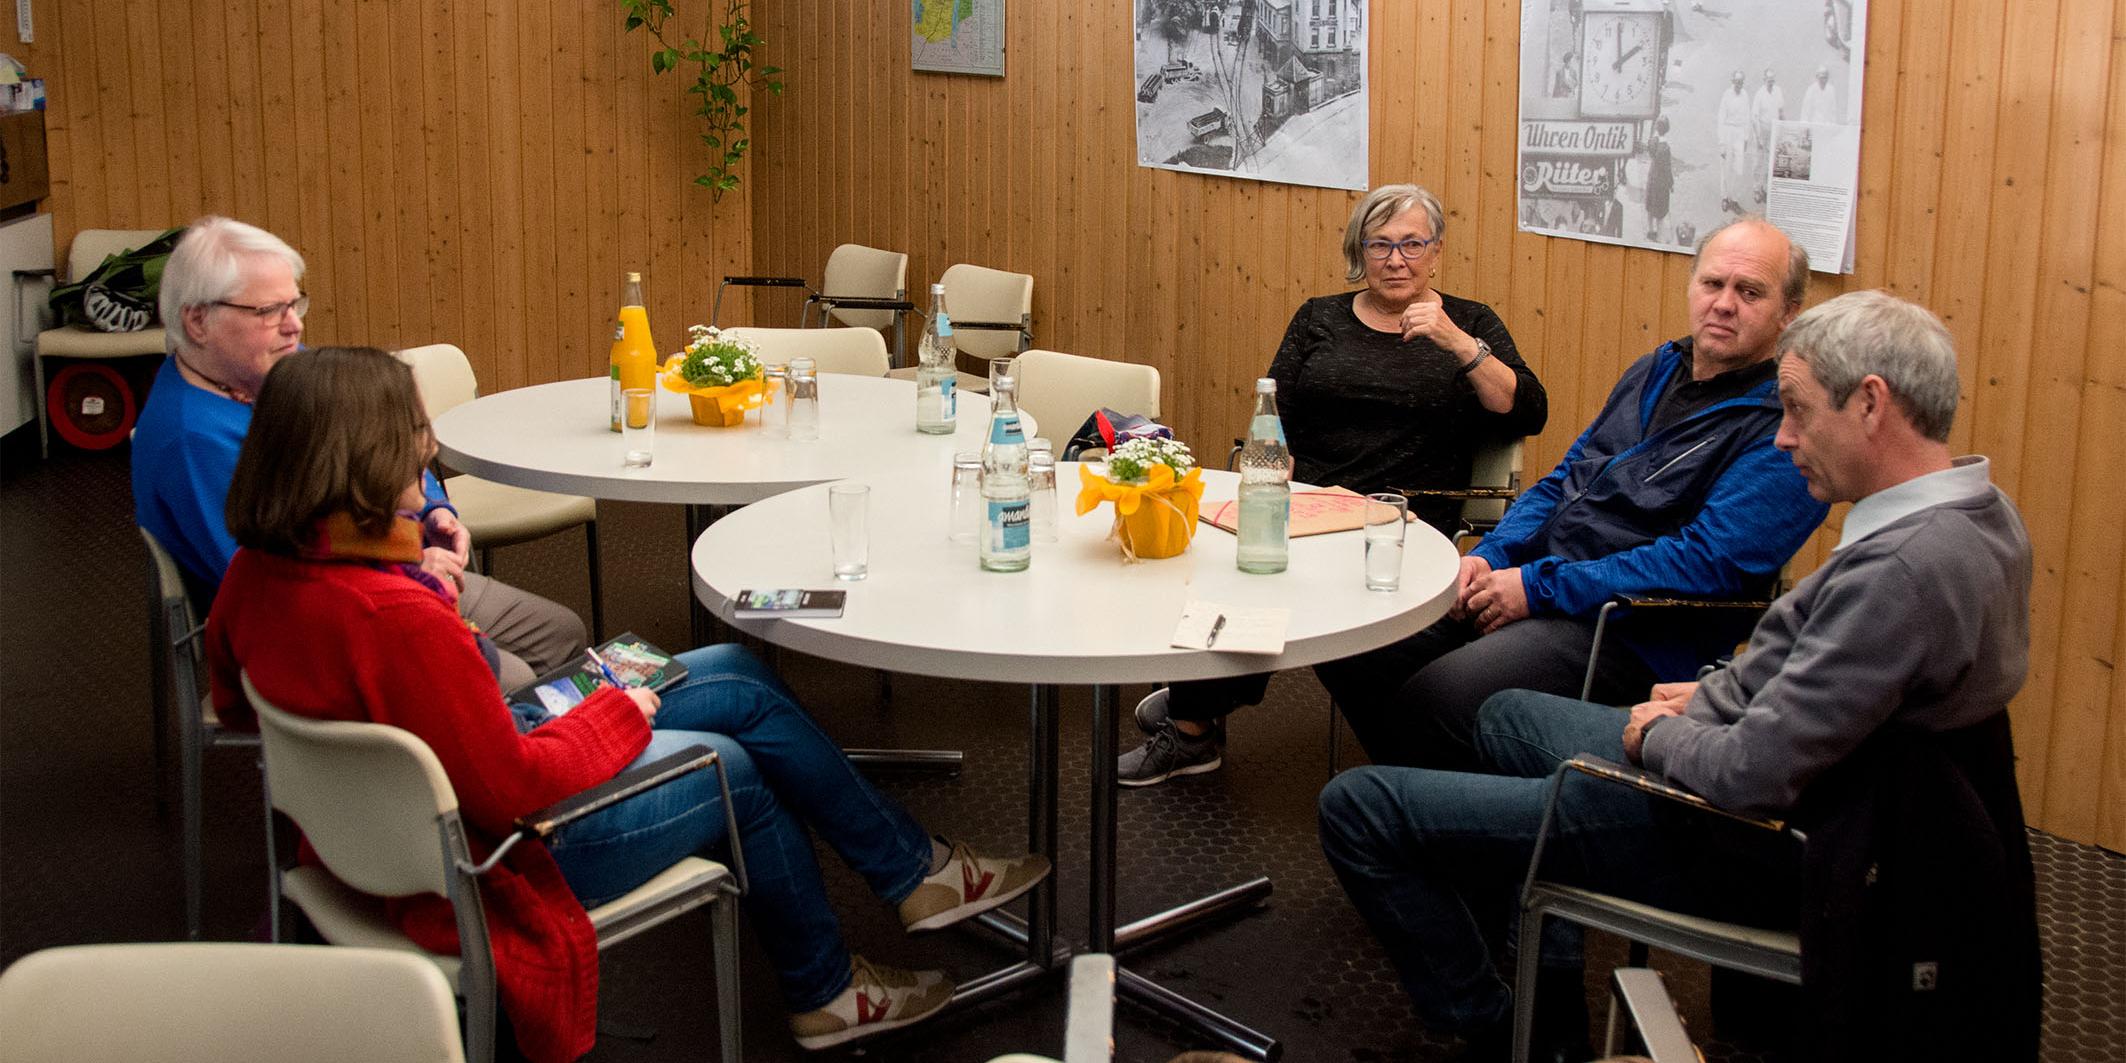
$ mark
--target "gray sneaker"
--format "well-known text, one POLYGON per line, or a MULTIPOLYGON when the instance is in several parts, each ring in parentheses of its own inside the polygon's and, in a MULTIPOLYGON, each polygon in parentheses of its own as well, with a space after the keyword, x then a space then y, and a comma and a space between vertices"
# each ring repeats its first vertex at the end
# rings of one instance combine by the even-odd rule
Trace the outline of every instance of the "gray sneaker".
POLYGON ((1161 728, 1139 748, 1122 755, 1118 758, 1117 780, 1121 785, 1137 787, 1154 785, 1175 776, 1205 773, 1216 770, 1222 763, 1221 751, 1214 735, 1195 737, 1184 735, 1169 721, 1163 721, 1161 728))
MULTIPOLYGON (((1133 711, 1133 718, 1142 732, 1147 735, 1156 735, 1169 719, 1170 687, 1159 687, 1140 701, 1133 711)), ((1225 720, 1223 716, 1211 721, 1212 734, 1221 747, 1225 741, 1225 720)))

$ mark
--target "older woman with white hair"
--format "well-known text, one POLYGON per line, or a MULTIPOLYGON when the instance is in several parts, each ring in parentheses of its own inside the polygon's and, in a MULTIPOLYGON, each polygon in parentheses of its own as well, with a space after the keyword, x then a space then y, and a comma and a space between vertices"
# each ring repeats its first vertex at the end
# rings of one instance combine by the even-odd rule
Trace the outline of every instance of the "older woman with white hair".
MULTIPOLYGON (((1299 480, 1360 491, 1466 486, 1474 453, 1482 441, 1539 433, 1547 418, 1547 398, 1540 383, 1522 360, 1502 319, 1483 303, 1438 292, 1432 285, 1443 256, 1445 216, 1437 198, 1420 186, 1399 183, 1373 190, 1354 209, 1342 240, 1348 281, 1363 281, 1364 288, 1308 299, 1296 311, 1269 369, 1279 388, 1279 403, 1299 480)), ((1445 531, 1457 508, 1450 501, 1418 514, 1445 531)))
MULTIPOLYGON (((1467 487, 1475 451, 1485 442, 1539 433, 1547 419, 1547 397, 1538 379, 1522 360, 1504 323, 1490 306, 1439 292, 1432 286, 1441 260, 1446 216, 1437 198, 1418 185, 1396 184, 1376 189, 1359 201, 1347 225, 1343 242, 1348 281, 1364 281, 1363 288, 1307 299, 1294 314, 1270 367, 1298 481, 1365 492, 1467 487)), ((1268 675, 1183 683, 1155 691, 1136 708, 1136 720, 1149 739, 1118 760, 1118 781, 1143 787, 1180 775, 1213 771, 1222 764, 1223 717, 1239 706, 1261 701, 1268 675)), ((1459 514, 1458 502, 1414 501, 1415 516, 1448 533, 1459 514)))

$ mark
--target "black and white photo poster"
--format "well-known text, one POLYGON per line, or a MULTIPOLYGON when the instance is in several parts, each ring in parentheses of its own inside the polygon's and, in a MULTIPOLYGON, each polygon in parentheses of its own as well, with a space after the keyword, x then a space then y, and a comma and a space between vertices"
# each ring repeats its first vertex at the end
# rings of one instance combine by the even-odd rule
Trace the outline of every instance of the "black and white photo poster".
POLYGON ((1368 177, 1368 108, 1366 49, 1366 0, 1135 0, 1134 39, 1138 163, 1143 166, 1321 187, 1365 189, 1368 177))
POLYGON ((1690 251, 1700 236, 1743 214, 1763 214, 1805 246, 1817 271, 1852 271, 1867 0, 1522 0, 1518 222, 1524 231, 1664 250, 1690 251))

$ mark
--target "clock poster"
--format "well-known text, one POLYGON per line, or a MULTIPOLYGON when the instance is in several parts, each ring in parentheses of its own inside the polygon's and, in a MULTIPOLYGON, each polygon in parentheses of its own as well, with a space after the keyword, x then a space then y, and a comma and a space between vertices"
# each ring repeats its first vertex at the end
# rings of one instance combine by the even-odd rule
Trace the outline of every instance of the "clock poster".
POLYGON ((1518 226, 1539 234, 1689 253, 1702 236, 1743 215, 1763 215, 1805 247, 1815 270, 1845 273, 1853 268, 1867 0, 1522 0, 1518 226))

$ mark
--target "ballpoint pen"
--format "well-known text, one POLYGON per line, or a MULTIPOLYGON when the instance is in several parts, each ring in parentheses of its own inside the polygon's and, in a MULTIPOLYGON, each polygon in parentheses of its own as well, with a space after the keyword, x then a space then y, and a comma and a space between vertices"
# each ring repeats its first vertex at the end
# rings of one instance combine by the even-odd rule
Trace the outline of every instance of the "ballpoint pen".
POLYGON ((614 687, 624 689, 625 686, 609 666, 597 652, 595 648, 587 648, 586 653, 589 658, 597 667, 606 680, 614 687))
POLYGON ((1219 635, 1226 623, 1226 616, 1221 613, 1215 619, 1210 629, 1205 642, 1205 648, 1209 649, 1213 647, 1219 635))

